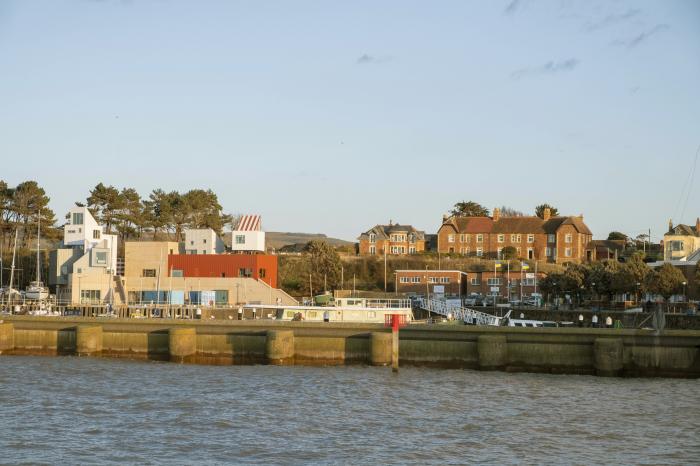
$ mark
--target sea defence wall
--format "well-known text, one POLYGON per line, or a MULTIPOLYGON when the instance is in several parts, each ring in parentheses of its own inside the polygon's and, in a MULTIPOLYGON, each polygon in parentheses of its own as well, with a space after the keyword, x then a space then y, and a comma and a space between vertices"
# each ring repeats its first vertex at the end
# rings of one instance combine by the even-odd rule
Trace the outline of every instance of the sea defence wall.
MULTIPOLYGON (((36 354, 120 357, 206 364, 289 364, 312 365, 351 364, 387 365, 391 363, 392 343, 389 329, 377 324, 358 324, 287 322, 264 320, 248 321, 152 320, 11 316, 0 323, 0 354, 36 354)), ((455 325, 411 325, 399 331, 399 363, 405 365, 572 374, 595 374, 603 376, 650 376, 700 378, 700 330, 668 330, 659 335, 649 330, 615 329, 482 327, 455 325)))

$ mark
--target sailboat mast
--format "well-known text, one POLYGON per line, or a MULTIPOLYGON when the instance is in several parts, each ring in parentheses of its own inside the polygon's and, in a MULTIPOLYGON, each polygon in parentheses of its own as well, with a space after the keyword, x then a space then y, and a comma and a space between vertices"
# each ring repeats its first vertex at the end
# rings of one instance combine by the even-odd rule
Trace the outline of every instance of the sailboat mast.
POLYGON ((18 234, 18 230, 16 227, 15 234, 15 238, 12 258, 11 267, 11 271, 8 289, 8 293, 12 296, 12 288, 14 275, 16 251, 18 234))
POLYGON ((37 225, 37 250, 36 255, 37 253, 36 260, 36 280, 37 282, 41 281, 40 274, 40 215, 38 216, 37 225))

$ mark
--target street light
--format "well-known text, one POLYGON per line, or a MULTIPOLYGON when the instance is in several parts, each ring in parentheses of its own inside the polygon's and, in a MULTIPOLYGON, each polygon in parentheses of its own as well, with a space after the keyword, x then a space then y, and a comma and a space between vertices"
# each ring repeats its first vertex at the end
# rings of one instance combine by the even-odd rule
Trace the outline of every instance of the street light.
POLYGON ((685 302, 687 301, 686 292, 686 288, 687 282, 685 281, 682 282, 683 286, 683 302, 685 302))

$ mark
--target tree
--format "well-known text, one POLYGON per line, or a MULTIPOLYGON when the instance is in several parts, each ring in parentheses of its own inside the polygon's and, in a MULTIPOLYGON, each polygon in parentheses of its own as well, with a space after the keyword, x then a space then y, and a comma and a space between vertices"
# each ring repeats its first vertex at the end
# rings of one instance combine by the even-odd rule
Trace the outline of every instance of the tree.
POLYGON ((520 211, 510 207, 506 206, 502 206, 500 209, 501 216, 506 217, 523 217, 524 213, 520 211))
POLYGON ((158 232, 163 231, 167 232, 172 223, 173 215, 169 194, 161 189, 156 189, 151 192, 148 200, 144 201, 144 224, 153 229, 154 240, 158 238, 158 232))
POLYGON ((116 214, 116 229, 123 239, 127 240, 131 237, 136 236, 140 237, 146 224, 146 217, 145 208, 140 196, 136 190, 132 188, 123 188, 119 195, 121 199, 119 203, 121 208, 116 214))
POLYGON ((673 295, 683 291, 683 284, 686 280, 682 272, 668 263, 665 263, 658 269, 648 274, 647 279, 647 284, 649 291, 662 296, 666 301, 673 295))
MULTIPOLYGON (((311 279, 313 290, 317 291, 324 290, 324 285, 331 289, 336 287, 340 284, 341 266, 341 260, 336 250, 325 241, 313 240, 308 243, 304 249, 304 254, 306 255, 308 268, 306 276, 311 275, 311 279)), ((303 288, 309 285, 307 283, 303 288)))
POLYGON ((54 213, 48 206, 50 199, 46 194, 44 189, 40 187, 36 181, 26 181, 21 183, 13 190, 9 208, 13 213, 14 222, 22 226, 22 230, 21 243, 26 245, 29 237, 33 237, 35 234, 37 223, 40 219, 44 229, 49 232, 56 220, 54 213))
POLYGON ((101 182, 90 191, 90 195, 87 199, 87 206, 91 213, 99 223, 105 226, 106 233, 111 234, 113 227, 117 220, 118 211, 122 208, 122 200, 119 190, 112 186, 106 186, 101 182))
POLYGON ((623 233, 617 231, 614 231, 610 232, 607 239, 610 240, 622 240, 626 241, 628 240, 628 236, 623 233))
POLYGON ((507 246, 502 249, 501 253, 501 257, 506 260, 518 259, 517 253, 517 249, 515 247, 511 246, 507 246))
POLYGON ((455 204, 453 209, 449 212, 454 216, 465 217, 482 217, 489 216, 489 210, 483 206, 475 202, 471 201, 462 201, 455 204))
POLYGON ((544 217, 544 213, 545 209, 549 209, 550 211, 550 216, 553 217, 559 215, 559 212, 557 208, 552 206, 548 203, 544 203, 537 206, 536 205, 535 211, 535 215, 543 219, 544 217))

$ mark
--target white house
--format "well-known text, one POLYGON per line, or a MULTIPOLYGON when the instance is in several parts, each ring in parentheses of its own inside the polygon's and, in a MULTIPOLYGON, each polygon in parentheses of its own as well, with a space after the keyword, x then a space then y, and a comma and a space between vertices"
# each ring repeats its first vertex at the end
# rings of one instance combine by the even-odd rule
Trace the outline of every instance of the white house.
POLYGON ((208 228, 206 229, 186 229, 184 232, 184 249, 186 254, 220 254, 225 252, 225 246, 223 241, 219 238, 214 230, 208 228))
POLYGON ((56 285, 59 298, 74 303, 102 303, 112 299, 114 277, 117 272, 117 256, 118 240, 117 235, 105 234, 104 229, 94 218, 86 207, 73 207, 68 214, 68 221, 64 227, 64 238, 61 246, 50 253, 50 268, 49 285, 56 285))
POLYGON ((257 252, 266 252, 265 241, 265 232, 261 231, 261 215, 243 215, 239 221, 235 229, 231 233, 231 251, 236 252, 248 253, 257 252))

